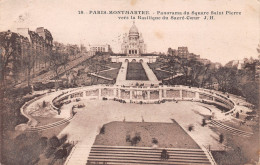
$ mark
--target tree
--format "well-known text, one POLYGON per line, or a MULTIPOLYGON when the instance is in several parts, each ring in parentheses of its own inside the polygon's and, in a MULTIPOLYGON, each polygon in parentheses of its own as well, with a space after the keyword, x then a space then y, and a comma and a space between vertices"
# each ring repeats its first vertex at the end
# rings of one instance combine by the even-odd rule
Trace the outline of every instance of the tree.
POLYGON ((6 75, 10 72, 11 68, 11 65, 14 61, 16 55, 17 55, 16 51, 17 52, 19 48, 19 38, 18 34, 7 31, 9 32, 1 32, 0 35, 0 85, 1 91, 0 95, 3 96, 3 91, 5 88, 6 75))
POLYGON ((220 90, 224 91, 225 92, 231 90, 232 86, 233 87, 239 86, 237 84, 237 79, 236 74, 237 72, 235 68, 221 67, 215 72, 214 76, 216 79, 219 85, 220 90))
MULTIPOLYGON (((178 56, 170 56, 168 57, 167 58, 167 65, 169 68, 172 74, 172 78, 176 73, 176 71, 178 71, 182 73, 184 77, 184 82, 182 82, 184 86, 185 85, 200 86, 202 85, 211 78, 211 75, 208 73, 210 69, 210 64, 205 65, 197 60, 191 59, 182 58, 178 56)), ((173 84, 173 81, 171 80, 172 82, 169 83, 173 84)))
POLYGON ((246 69, 249 71, 251 80, 255 81, 253 80, 255 80, 256 70, 256 62, 252 62, 254 63, 246 63, 245 67, 243 68, 246 69))
POLYGON ((62 71, 65 71, 66 73, 66 66, 67 66, 69 61, 68 54, 62 53, 59 47, 56 47, 52 52, 50 56, 50 61, 51 65, 50 69, 54 72, 55 76, 55 90, 57 90, 59 85, 58 84, 59 77, 62 71))
POLYGON ((26 54, 24 58, 23 59, 23 63, 26 69, 27 79, 27 83, 28 87, 30 87, 31 79, 31 70, 32 70, 34 66, 34 62, 36 62, 31 58, 33 57, 31 45, 30 47, 29 43, 27 43, 26 46, 26 54))
POLYGON ((170 83, 173 84, 173 76, 177 75, 176 74, 176 70, 178 70, 178 64, 176 62, 174 57, 172 56, 171 56, 167 58, 167 66, 169 67, 171 74, 171 76, 170 83))

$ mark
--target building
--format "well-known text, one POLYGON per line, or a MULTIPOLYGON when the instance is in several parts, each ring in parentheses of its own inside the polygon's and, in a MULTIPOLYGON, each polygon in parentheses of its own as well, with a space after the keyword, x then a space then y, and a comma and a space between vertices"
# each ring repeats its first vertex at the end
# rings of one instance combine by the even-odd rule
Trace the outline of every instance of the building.
POLYGON ((158 55, 154 54, 147 54, 147 48, 145 43, 144 45, 144 40, 142 34, 140 33, 139 32, 135 24, 135 22, 133 22, 133 24, 129 31, 129 35, 125 34, 123 36, 123 42, 121 45, 121 54, 117 54, 111 55, 111 61, 114 62, 131 62, 133 61, 151 63, 156 62, 158 55))
POLYGON ((200 59, 200 55, 197 55, 193 53, 189 53, 188 58, 190 60, 199 60, 200 59))
POLYGON ((38 27, 35 31, 30 31, 29 28, 19 28, 17 29, 17 33, 26 38, 28 38, 30 45, 30 51, 34 65, 33 69, 39 68, 43 68, 48 67, 48 56, 50 56, 53 44, 53 38, 50 32, 42 27, 38 27))
POLYGON ((178 56, 178 57, 190 60, 195 60, 199 61, 200 59, 200 55, 197 55, 193 53, 189 53, 188 48, 189 47, 178 47, 177 51, 176 49, 168 48, 167 54, 170 56, 178 56))
POLYGON ((178 48, 177 52, 179 57, 181 58, 185 58, 188 59, 189 54, 188 47, 178 47, 178 48))
POLYGON ((80 44, 80 52, 82 53, 86 53, 87 52, 87 48, 82 44, 80 44))
POLYGON ((106 45, 89 45, 89 49, 91 54, 94 55, 98 52, 103 53, 111 53, 112 51, 111 46, 108 44, 104 44, 106 45))
POLYGON ((168 48, 167 55, 172 56, 178 56, 178 51, 176 49, 168 48))
POLYGON ((201 57, 198 61, 205 65, 208 64, 212 63, 211 62, 210 60, 202 58, 201 57))
POLYGON ((146 44, 144 44, 144 41, 141 33, 139 34, 138 30, 135 24, 135 22, 133 22, 133 24, 129 31, 129 34, 125 33, 123 37, 123 42, 121 46, 122 52, 122 53, 127 55, 128 56, 139 56, 146 53, 146 44))
POLYGON ((3 32, 0 32, 1 38, 1 49, 6 50, 1 53, 6 53, 8 49, 13 49, 14 51, 11 56, 9 60, 8 66, 8 72, 6 72, 6 77, 13 77, 16 83, 17 82, 23 81, 23 78, 27 78, 27 74, 35 75, 50 65, 49 61, 49 57, 51 54, 53 42, 53 38, 50 32, 42 27, 40 27, 33 31, 29 30, 29 28, 18 28, 16 32, 7 31, 3 32), (9 42, 10 36, 10 40, 12 44, 6 47, 5 43, 9 42))

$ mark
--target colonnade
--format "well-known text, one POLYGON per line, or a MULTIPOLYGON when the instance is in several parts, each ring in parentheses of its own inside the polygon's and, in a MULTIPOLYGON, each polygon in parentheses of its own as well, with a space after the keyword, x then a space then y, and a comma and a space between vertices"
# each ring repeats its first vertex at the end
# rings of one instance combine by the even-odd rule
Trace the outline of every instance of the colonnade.
POLYGON ((153 101, 172 100, 170 99, 177 100, 202 101, 212 103, 216 103, 226 108, 231 109, 235 106, 234 102, 225 96, 216 91, 206 90, 208 89, 190 87, 184 86, 170 86, 148 87, 128 87, 112 85, 97 85, 95 86, 88 86, 72 90, 68 92, 58 96, 52 101, 55 102, 62 100, 79 98, 83 98, 87 99, 88 98, 101 99, 105 98, 110 99, 115 99, 113 98, 124 100, 127 102, 133 102, 131 101, 139 102, 139 101, 152 103, 153 101), (170 94, 170 90, 174 92, 173 94, 170 94))

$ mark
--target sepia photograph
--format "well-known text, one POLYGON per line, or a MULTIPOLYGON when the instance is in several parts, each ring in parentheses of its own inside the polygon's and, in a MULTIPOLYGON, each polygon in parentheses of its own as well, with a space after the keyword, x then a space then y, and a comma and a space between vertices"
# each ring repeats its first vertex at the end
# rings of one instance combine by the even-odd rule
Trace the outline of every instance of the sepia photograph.
POLYGON ((0 0, 0 147, 0 165, 260 165, 259 100, 260 60, 260 0, 55 0, 0 0))

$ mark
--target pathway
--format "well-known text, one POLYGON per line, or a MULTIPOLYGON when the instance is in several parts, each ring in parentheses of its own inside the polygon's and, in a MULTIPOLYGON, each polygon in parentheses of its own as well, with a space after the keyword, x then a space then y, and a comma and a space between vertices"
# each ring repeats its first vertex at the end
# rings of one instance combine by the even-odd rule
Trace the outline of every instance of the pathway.
POLYGON ((147 64, 148 63, 143 62, 142 65, 144 69, 149 80, 150 81, 154 84, 159 84, 159 82, 157 78, 154 73, 147 64))
POLYGON ((173 76, 167 77, 169 78, 162 79, 164 80, 168 80, 173 79, 177 77, 184 75, 180 73, 179 73, 173 76))
MULTIPOLYGON (((53 70, 52 70, 48 71, 48 72, 41 75, 37 76, 31 79, 33 80, 30 81, 35 82, 42 82, 46 83, 47 82, 55 77, 55 74, 53 70)), ((69 70, 75 67, 79 64, 83 62, 89 58, 92 57, 87 54, 84 54, 78 58, 71 61, 70 60, 66 69, 69 70)), ((16 87, 23 87, 27 85, 27 81, 25 81, 21 83, 16 85, 16 87)), ((62 68, 61 67, 62 71, 60 74, 60 75, 64 73, 65 71, 63 67, 62 68)))
POLYGON ((98 74, 94 73, 89 73, 93 76, 95 76, 106 80, 113 81, 113 79, 99 75, 99 73, 105 72, 113 70, 116 70, 118 68, 114 68, 107 66, 105 66, 109 68, 110 69, 103 70, 97 73, 98 74))
POLYGON ((124 84, 126 80, 127 69, 128 63, 126 62, 122 62, 122 64, 117 77, 116 82, 117 85, 124 85, 124 84))

